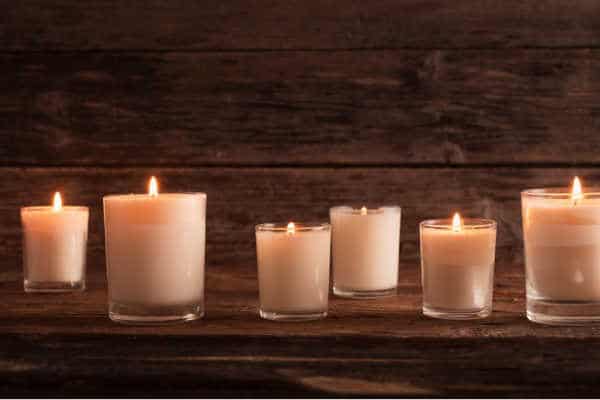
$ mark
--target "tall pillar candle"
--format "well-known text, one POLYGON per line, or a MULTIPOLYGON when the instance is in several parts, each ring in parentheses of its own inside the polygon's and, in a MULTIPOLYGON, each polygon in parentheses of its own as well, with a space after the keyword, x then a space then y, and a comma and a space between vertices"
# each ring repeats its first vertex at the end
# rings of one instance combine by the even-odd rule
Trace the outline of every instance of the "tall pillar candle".
POLYGON ((572 188, 540 189, 530 189, 522 192, 522 215, 525 251, 527 314, 528 318, 535 322, 551 324, 580 324, 600 322, 600 191, 583 191, 579 181, 576 177, 572 188))
POLYGON ((117 322, 141 324, 164 323, 191 320, 202 317, 204 310, 205 239, 206 195, 202 193, 158 193, 154 179, 148 195, 112 195, 104 197, 104 213, 109 309, 109 317, 117 322))
POLYGON ((26 292, 59 292, 85 290, 85 284, 86 248, 87 244, 89 211, 87 207, 71 206, 63 206, 60 194, 56 192, 53 206, 25 207, 21 209, 21 219, 23 231, 23 250, 24 288, 26 292))
POLYGON ((423 221, 420 225, 420 236, 423 301, 423 313, 428 316, 449 319, 469 319, 486 317, 491 313, 492 307, 494 267, 496 236, 496 221, 485 219, 461 219, 457 213, 453 219, 423 221))
POLYGON ((261 317, 273 320, 306 320, 323 318, 327 315, 328 302, 331 234, 329 224, 291 224, 261 224, 256 227, 257 258, 261 317))
POLYGON ((363 207, 359 209, 343 206, 330 209, 330 216, 332 227, 333 293, 339 296, 346 297, 375 297, 396 294, 398 278, 399 254, 401 221, 401 208, 395 206, 370 209, 363 207))

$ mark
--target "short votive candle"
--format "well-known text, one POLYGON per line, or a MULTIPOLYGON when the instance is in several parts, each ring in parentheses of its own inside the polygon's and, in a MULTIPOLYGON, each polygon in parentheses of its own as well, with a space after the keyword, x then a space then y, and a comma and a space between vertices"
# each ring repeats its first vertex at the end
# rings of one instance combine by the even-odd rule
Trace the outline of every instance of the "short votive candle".
POLYGON ((600 322, 600 189, 596 189, 583 191, 577 179, 571 188, 531 189, 522 192, 522 214, 525 254, 527 317, 534 322, 564 325, 594 323, 600 322))
POLYGON ((323 318, 327 315, 328 303, 331 235, 330 225, 325 223, 310 224, 290 223, 288 224, 261 224, 256 226, 256 237, 260 308, 260 317, 272 320, 307 320, 323 318))
POLYGON ((397 206, 388 206, 368 209, 367 207, 355 208, 344 206, 330 208, 330 218, 332 226, 332 247, 333 291, 336 296, 364 298, 392 295, 396 293, 398 280, 399 257, 401 221, 401 208, 397 206))
POLYGON ((202 317, 204 312, 205 240, 206 198, 205 193, 162 193, 153 195, 113 195, 104 197, 104 213, 109 312, 110 319, 118 322, 134 324, 152 324, 188 321, 202 317))
POLYGON ((423 312, 426 316, 448 319, 468 319, 488 317, 492 310, 493 286, 496 239, 496 222, 488 219, 462 219, 456 214, 454 219, 427 220, 420 223, 420 239, 423 298, 423 312))
POLYGON ((87 207, 71 206, 63 206, 58 193, 53 206, 27 207, 21 208, 21 219, 23 234, 23 252, 24 288, 26 292, 54 292, 77 291, 85 289, 86 250, 87 245, 89 212, 87 207))

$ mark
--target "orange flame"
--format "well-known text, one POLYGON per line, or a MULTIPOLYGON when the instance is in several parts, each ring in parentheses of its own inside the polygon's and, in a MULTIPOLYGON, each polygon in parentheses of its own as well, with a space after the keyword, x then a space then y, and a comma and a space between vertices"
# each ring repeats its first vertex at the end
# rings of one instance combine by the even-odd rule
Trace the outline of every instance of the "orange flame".
POLYGON ((149 183, 149 195, 154 197, 158 196, 158 184, 156 178, 153 176, 152 176, 149 183))
POLYGON ((54 212, 58 212, 61 211, 62 207, 62 200, 61 196, 59 192, 55 192, 53 200, 53 206, 52 208, 54 212))
POLYGON ((455 232, 460 232, 462 229, 462 220, 458 212, 454 214, 452 222, 452 230, 455 232))

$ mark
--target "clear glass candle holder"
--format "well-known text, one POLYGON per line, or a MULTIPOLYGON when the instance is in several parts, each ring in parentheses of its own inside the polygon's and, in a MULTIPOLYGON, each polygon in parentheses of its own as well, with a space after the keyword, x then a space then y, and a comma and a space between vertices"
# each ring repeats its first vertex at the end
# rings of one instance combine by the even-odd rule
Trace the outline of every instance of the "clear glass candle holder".
POLYGON ((21 208, 21 219, 23 234, 23 254, 24 286, 25 292, 59 292, 80 291, 85 289, 86 254, 89 212, 87 207, 65 206, 58 210, 49 207, 27 207, 21 208))
POLYGON ((205 193, 162 193, 156 196, 146 195, 113 195, 104 197, 104 213, 109 315, 112 320, 120 323, 142 325, 176 323, 202 318, 204 311, 205 240, 206 198, 205 193))
POLYGON ((260 316, 266 319, 284 321, 303 321, 323 318, 327 316, 328 304, 331 234, 330 225, 325 223, 307 224, 293 224, 260 224, 255 227, 256 238, 260 307, 260 316))
POLYGON ((385 206, 374 208, 356 208, 344 206, 330 208, 330 218, 332 226, 332 253, 333 293, 339 297, 362 298, 370 298, 393 295, 397 293, 400 244, 401 216, 401 208, 397 206, 385 206))
POLYGON ((600 322, 600 188, 591 189, 575 202, 572 197, 570 188, 554 188, 552 189, 534 189, 526 190, 521 193, 525 259, 527 315, 529 320, 543 324, 576 325, 600 322))
POLYGON ((446 319, 474 319, 487 317, 492 311, 493 288, 496 240, 496 222, 488 219, 464 219, 460 231, 454 230, 450 219, 424 220, 420 225, 420 240, 423 301, 423 313, 430 317, 446 319))

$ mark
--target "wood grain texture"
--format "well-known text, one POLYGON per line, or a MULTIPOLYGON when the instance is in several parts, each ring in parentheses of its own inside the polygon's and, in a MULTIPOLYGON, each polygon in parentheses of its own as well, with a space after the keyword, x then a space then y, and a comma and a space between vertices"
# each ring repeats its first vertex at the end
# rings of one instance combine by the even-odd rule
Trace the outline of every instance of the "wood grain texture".
POLYGON ((133 327, 114 324, 107 319, 105 282, 101 274, 92 274, 88 292, 69 295, 25 295, 15 274, 5 274, 0 282, 0 293, 4 301, 0 303, 0 358, 0 393, 6 395, 99 395, 278 396, 330 396, 334 395, 407 396, 442 395, 506 396, 511 395, 593 396, 600 393, 597 383, 600 337, 599 328, 547 327, 527 322, 523 315, 523 274, 520 265, 500 264, 497 272, 494 311, 490 319, 472 322, 453 322, 428 319, 420 314, 420 290, 418 269, 401 272, 398 297, 367 301, 331 299, 329 318, 309 323, 276 323, 260 320, 257 313, 258 292, 254 265, 239 265, 207 269, 207 317, 189 324, 163 327, 133 327))
POLYGON ((284 168, 162 168, 134 169, 88 168, 2 168, 0 218, 1 256, 16 269, 20 269, 20 249, 21 243, 19 206, 49 204, 54 191, 61 190, 66 204, 90 206, 90 228, 89 247, 91 268, 104 268, 102 205, 102 194, 145 192, 149 175, 155 175, 159 178, 162 192, 205 191, 208 195, 207 240, 207 263, 212 267, 240 263, 249 265, 255 263, 254 224, 278 221, 327 221, 329 207, 345 204, 361 205, 398 204, 403 207, 401 258, 415 268, 418 264, 417 224, 423 219, 448 216, 458 209, 466 216, 492 218, 498 220, 498 258, 501 262, 519 264, 522 260, 520 209, 520 191, 526 188, 568 185, 574 173, 581 176, 585 185, 600 181, 600 171, 596 169, 522 169, 508 168, 470 169, 441 168, 423 169, 401 168, 318 168, 306 169, 284 168))
POLYGON ((0 4, 4 11, 0 17, 0 50, 103 50, 110 49, 169 50, 346 49, 399 48, 494 48, 517 47, 599 47, 600 40, 599 4, 593 0, 562 1, 558 0, 463 0, 448 2, 443 0, 409 1, 379 0, 370 2, 333 0, 285 1, 262 0, 250 2, 237 0, 195 2, 190 0, 164 2, 156 0, 144 1, 143 6, 138 1, 95 1, 89 4, 73 0, 26 0, 17 2, 4 0, 0 4))
POLYGON ((1 165, 88 166, 322 166, 499 165, 551 165, 599 165, 600 93, 600 50, 508 50, 500 51, 424 51, 225 53, 116 54, 112 53, 36 54, 0 55, 0 158, 1 165))

